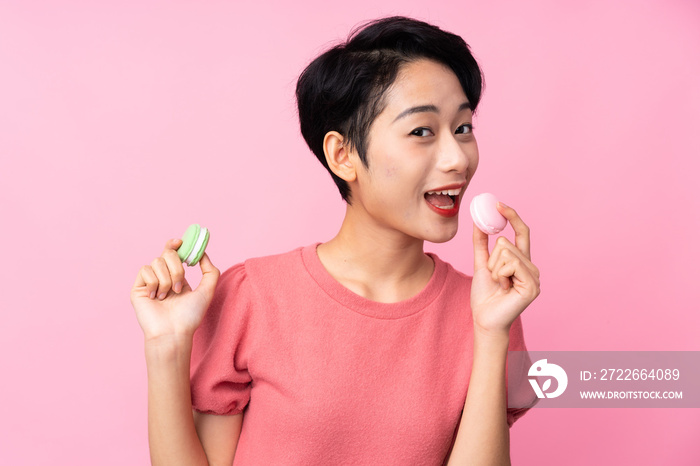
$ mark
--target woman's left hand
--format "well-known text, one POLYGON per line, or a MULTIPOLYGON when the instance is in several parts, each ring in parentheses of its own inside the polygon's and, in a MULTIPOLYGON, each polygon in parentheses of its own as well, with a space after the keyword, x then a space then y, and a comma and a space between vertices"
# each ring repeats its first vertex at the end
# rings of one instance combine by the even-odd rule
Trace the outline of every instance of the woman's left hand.
POLYGON ((530 230, 513 208, 499 204, 498 209, 512 226, 515 232, 515 246, 504 236, 498 237, 493 251, 489 254, 488 248, 489 236, 473 225, 474 261, 474 272, 470 298, 475 330, 488 334, 499 334, 508 333, 513 322, 540 293, 539 269, 530 261, 530 230))

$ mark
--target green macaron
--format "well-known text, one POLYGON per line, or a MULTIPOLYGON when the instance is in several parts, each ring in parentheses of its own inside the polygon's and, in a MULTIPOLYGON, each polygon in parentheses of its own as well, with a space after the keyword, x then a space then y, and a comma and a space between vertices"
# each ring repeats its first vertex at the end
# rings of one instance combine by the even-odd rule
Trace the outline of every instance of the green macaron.
POLYGON ((180 260, 189 266, 193 266, 197 264, 203 255, 209 240, 210 235, 208 230, 198 224, 191 224, 182 237, 182 244, 177 250, 180 260))

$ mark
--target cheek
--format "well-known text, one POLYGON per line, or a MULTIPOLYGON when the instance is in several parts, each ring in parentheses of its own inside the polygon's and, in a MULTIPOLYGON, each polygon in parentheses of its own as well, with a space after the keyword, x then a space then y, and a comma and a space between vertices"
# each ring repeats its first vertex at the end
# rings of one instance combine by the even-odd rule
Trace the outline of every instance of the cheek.
POLYGON ((468 169, 469 174, 468 175, 468 180, 471 180, 474 176, 477 170, 478 166, 478 158, 472 165, 471 163, 468 169))
MULTIPOLYGON (((377 170, 372 180, 373 186, 373 202, 380 203, 382 209, 388 208, 394 215, 405 209, 404 203, 408 197, 407 187, 410 183, 401 167, 393 164, 381 168, 381 170, 377 170)), ((387 213, 387 215, 392 215, 392 213, 387 213)))
POLYGON ((384 176, 390 181, 394 178, 396 177, 398 171, 396 166, 395 165, 391 165, 387 167, 386 167, 384 171, 384 176))
POLYGON ((479 158, 478 151, 474 153, 469 155, 468 158, 467 179, 468 183, 473 177, 478 167, 479 162, 479 158))
POLYGON ((374 181, 375 181, 376 192, 385 203, 395 204, 396 200, 402 198, 401 191, 402 179, 400 169, 395 166, 390 166, 383 169, 381 178, 377 177, 374 181))

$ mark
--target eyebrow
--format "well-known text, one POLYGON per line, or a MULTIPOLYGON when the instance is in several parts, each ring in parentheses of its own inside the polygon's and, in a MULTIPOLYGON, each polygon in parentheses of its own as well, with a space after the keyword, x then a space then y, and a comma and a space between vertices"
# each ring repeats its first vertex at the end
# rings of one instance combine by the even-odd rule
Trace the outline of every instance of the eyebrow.
MULTIPOLYGON (((422 105, 409 108, 400 113, 395 119, 392 124, 401 119, 410 115, 417 113, 427 112, 440 113, 439 109, 434 105, 422 105)), ((463 102, 458 109, 458 113, 466 109, 472 109, 470 102, 463 102)))

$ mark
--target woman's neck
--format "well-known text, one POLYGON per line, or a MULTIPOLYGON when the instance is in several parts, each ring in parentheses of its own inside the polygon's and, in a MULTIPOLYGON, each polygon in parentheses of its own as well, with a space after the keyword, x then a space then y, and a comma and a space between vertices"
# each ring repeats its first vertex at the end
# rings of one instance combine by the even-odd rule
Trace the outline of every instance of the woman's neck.
POLYGON ((317 250, 319 259, 331 276, 344 286, 360 296, 379 302, 398 302, 409 298, 419 293, 428 283, 433 273, 434 264, 431 258, 424 253, 423 248, 424 241, 360 218, 349 206, 344 221, 338 234, 331 240, 320 245, 317 250))

